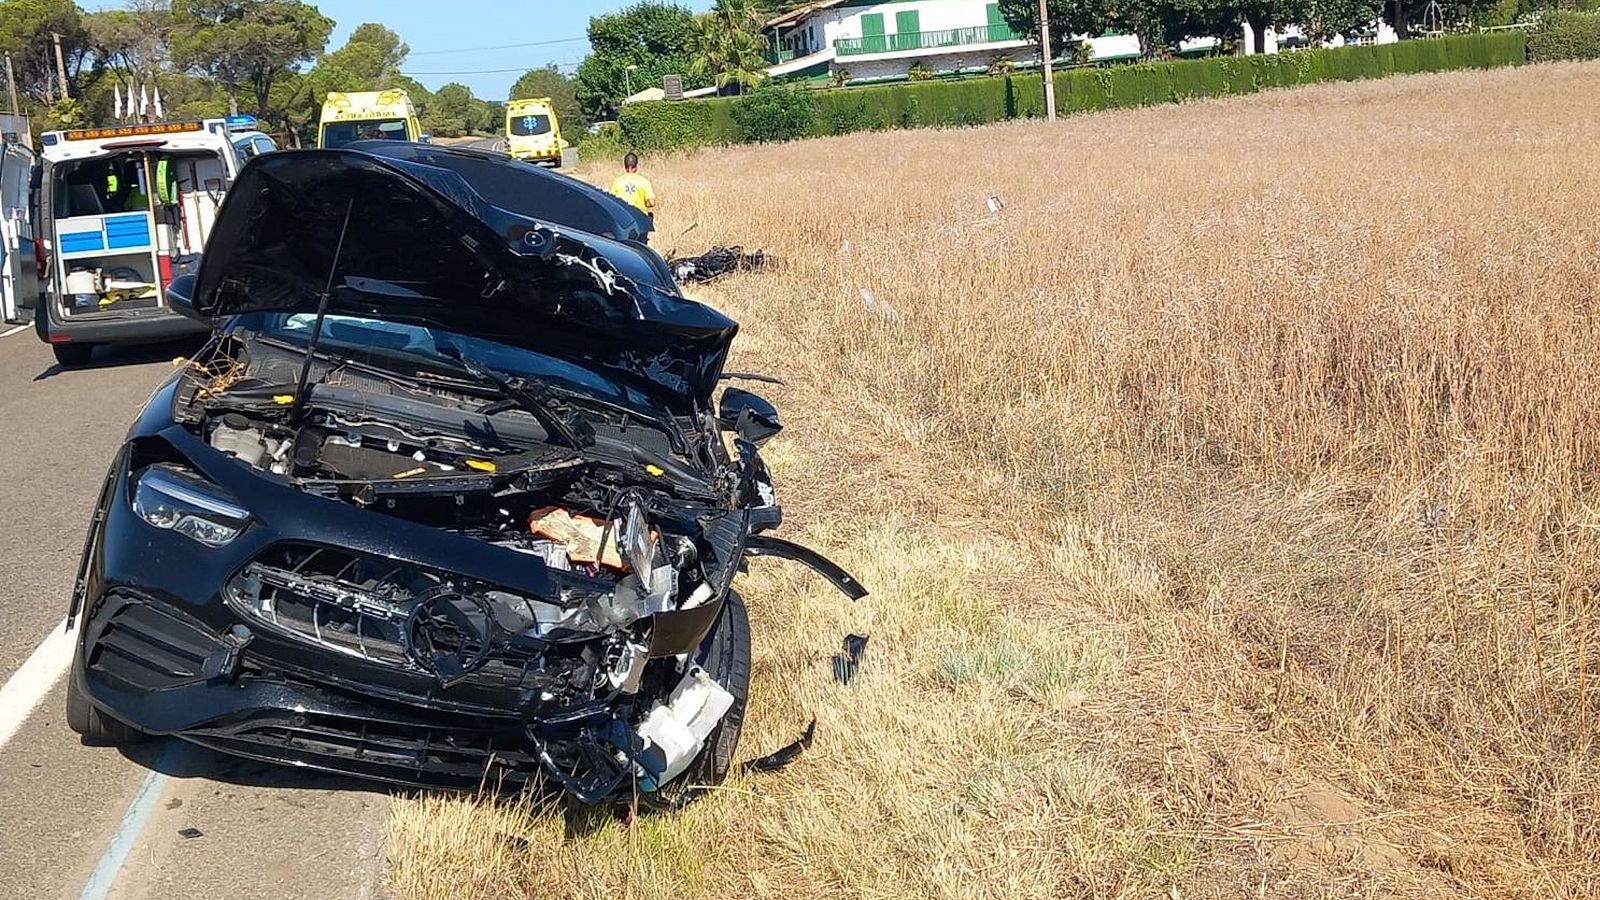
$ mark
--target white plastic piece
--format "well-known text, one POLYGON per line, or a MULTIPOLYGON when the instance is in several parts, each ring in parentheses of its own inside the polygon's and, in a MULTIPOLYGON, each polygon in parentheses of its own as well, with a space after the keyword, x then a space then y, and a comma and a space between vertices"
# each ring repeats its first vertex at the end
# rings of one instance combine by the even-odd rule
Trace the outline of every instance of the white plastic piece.
POLYGON ((704 604, 711 599, 713 591, 710 585, 702 582, 681 605, 680 609, 686 610, 695 608, 704 604))
POLYGON ((648 648, 630 641, 624 647, 618 660, 607 675, 608 682, 612 688, 629 694, 637 693, 645 666, 648 660, 648 648))
POLYGON ((692 667, 670 695, 668 704, 655 706, 639 726, 638 733, 650 746, 660 750, 665 760, 665 768, 657 777, 658 784, 663 784, 681 774, 701 752, 710 733, 732 707, 734 697, 713 680, 702 667, 692 667))

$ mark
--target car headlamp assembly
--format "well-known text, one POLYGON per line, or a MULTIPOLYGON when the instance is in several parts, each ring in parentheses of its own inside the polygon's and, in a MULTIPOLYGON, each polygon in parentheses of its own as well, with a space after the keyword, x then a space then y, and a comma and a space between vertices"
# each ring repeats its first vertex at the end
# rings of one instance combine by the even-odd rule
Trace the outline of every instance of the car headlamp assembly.
POLYGON ((208 547, 219 548, 231 543, 243 530, 250 520, 250 513, 240 506, 224 490, 183 467, 164 463, 149 466, 140 473, 134 493, 133 508, 142 519, 154 527, 171 530, 208 547))

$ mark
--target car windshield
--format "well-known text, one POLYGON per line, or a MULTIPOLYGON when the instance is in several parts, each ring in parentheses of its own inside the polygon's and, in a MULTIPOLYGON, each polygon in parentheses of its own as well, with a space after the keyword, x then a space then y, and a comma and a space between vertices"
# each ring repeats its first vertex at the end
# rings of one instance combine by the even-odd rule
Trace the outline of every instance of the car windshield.
POLYGON ((550 133, 552 128, 549 114, 533 113, 523 115, 510 117, 508 121, 509 133, 517 137, 542 135, 550 133))
MULTIPOLYGON (((646 394, 603 374, 576 364, 518 347, 436 328, 360 317, 327 314, 317 349, 389 370, 403 376, 429 372, 446 372, 470 377, 449 348, 454 347, 479 366, 512 376, 534 377, 556 389, 632 408, 653 416, 660 414, 646 394)), ((234 325, 264 336, 303 346, 309 341, 316 315, 308 313, 253 313, 237 317, 234 325)))
POLYGON ((333 122, 326 123, 323 127, 322 147, 326 149, 335 149, 358 140, 378 139, 407 140, 406 120, 396 118, 333 122))

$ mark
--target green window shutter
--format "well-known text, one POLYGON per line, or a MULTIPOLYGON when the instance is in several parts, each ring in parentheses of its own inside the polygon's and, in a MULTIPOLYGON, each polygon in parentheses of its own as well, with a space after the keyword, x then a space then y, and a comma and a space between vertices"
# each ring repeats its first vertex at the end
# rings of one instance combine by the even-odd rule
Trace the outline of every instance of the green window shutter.
POLYGON ((991 42, 1010 40, 1012 36, 1011 28, 1000 11, 999 3, 991 3, 986 5, 988 36, 991 42))
POLYGON ((860 18, 863 38, 862 43, 862 49, 867 52, 881 52, 887 49, 884 16, 880 13, 862 14, 860 18))
POLYGON ((896 33, 894 43, 894 50, 911 50, 920 48, 920 16, 917 10, 896 12, 896 33))

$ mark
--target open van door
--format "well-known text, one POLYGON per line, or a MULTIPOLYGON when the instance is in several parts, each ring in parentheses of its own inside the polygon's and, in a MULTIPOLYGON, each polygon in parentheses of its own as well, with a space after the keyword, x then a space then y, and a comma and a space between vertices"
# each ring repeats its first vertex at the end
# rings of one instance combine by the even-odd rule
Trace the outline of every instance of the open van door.
POLYGON ((31 177, 36 165, 34 155, 19 143, 0 143, 0 318, 9 323, 20 322, 32 315, 40 291, 35 228, 30 194, 31 177))

